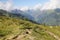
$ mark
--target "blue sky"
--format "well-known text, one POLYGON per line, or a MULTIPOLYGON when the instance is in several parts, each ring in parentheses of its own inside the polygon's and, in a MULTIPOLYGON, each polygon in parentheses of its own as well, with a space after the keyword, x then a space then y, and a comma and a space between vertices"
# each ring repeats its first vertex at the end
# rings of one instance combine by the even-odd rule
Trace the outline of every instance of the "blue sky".
POLYGON ((5 8, 9 10, 11 9, 15 9, 13 8, 17 9, 16 8, 21 10, 25 10, 29 8, 34 9, 35 11, 36 7, 38 9, 39 8, 41 10, 51 9, 60 8, 60 0, 0 0, 0 9, 5 9, 5 8), (5 2, 5 3, 4 4, 4 2, 5 2))
MULTIPOLYGON (((35 6, 35 5, 40 3, 43 4, 49 0, 12 0, 14 6, 19 6, 24 7, 22 6, 27 6, 32 7, 30 6, 35 6)), ((8 0, 0 0, 0 1, 5 2, 8 0)))
POLYGON ((39 3, 43 4, 44 3, 48 1, 49 0, 13 0, 14 4, 14 5, 21 6, 33 6, 39 3))
POLYGON ((6 2, 8 0, 0 0, 2 2, 6 2))

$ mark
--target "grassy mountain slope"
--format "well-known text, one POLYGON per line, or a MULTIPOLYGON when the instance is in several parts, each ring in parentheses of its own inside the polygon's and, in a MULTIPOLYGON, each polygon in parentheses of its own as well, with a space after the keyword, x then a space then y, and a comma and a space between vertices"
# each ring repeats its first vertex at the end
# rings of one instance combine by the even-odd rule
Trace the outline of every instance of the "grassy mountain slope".
POLYGON ((57 39, 47 33, 46 34, 46 29, 49 30, 47 26, 45 27, 42 25, 35 24, 31 22, 20 19, 12 18, 4 16, 0 16, 0 40, 57 40, 57 39))
POLYGON ((0 40, 60 40, 60 27, 58 26, 49 26, 43 25, 39 25, 35 22, 31 20, 26 19, 28 18, 23 18, 25 17, 21 15, 17 16, 19 15, 15 15, 6 11, 2 10, 0 10, 0 40))

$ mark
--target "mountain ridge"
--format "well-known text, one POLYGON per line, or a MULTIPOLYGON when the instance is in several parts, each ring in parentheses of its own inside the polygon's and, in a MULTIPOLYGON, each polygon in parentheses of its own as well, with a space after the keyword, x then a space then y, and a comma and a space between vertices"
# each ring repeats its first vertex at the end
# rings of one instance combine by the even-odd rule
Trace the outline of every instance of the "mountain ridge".
MULTIPOLYGON (((16 9, 9 11, 10 13, 6 15, 10 15, 11 16, 12 14, 12 17, 16 17, 19 18, 19 17, 23 19, 26 18, 29 20, 34 21, 37 23, 41 24, 50 25, 55 26, 53 25, 58 25, 59 27, 60 23, 60 8, 55 8, 57 9, 46 10, 40 11, 42 10, 33 10, 29 9, 31 10, 22 11, 18 9, 16 9), (52 21, 52 22, 51 23, 51 21, 52 21)), ((8 13, 8 12, 7 11, 7 13, 8 13)), ((4 15, 5 15, 5 14, 4 13, 4 15)))

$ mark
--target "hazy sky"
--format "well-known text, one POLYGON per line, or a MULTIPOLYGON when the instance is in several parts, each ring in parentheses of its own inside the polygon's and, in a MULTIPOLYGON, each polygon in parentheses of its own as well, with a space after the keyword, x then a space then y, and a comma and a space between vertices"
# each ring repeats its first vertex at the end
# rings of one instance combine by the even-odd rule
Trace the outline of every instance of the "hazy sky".
POLYGON ((26 10, 30 8, 35 9, 33 10, 39 9, 43 10, 50 9, 60 8, 60 0, 0 0, 0 9, 4 9, 9 10, 15 8, 17 8, 21 10, 26 10))
MULTIPOLYGON (((43 4, 46 2, 50 1, 48 0, 12 0, 13 5, 16 6, 21 6, 21 7, 25 6, 29 6, 30 7, 35 6, 35 5, 40 3, 43 4)), ((8 0, 0 0, 2 2, 6 2, 8 0)))
POLYGON ((35 6, 37 4, 41 3, 42 4, 48 1, 49 0, 14 0, 14 4, 18 6, 30 6, 28 7, 35 6))

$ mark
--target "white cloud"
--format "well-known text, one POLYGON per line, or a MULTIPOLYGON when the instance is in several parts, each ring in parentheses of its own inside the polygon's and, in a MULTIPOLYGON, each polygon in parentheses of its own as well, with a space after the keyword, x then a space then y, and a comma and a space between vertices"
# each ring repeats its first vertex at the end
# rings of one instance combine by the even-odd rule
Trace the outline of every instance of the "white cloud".
POLYGON ((9 1, 7 1, 5 5, 5 9, 8 10, 12 9, 12 3, 9 1))
POLYGON ((24 11, 30 9, 36 10, 38 9, 42 10, 46 10, 51 9, 60 8, 60 0, 49 0, 49 1, 43 4, 40 3, 31 8, 27 7, 23 7, 20 9, 24 11))
POLYGON ((12 8, 12 0, 8 0, 6 1, 8 2, 4 3, 0 1, 0 9, 9 10, 12 8))
POLYGON ((27 7, 26 5, 25 7, 21 7, 20 10, 25 11, 31 8, 27 7))
POLYGON ((50 0, 50 1, 46 3, 43 5, 41 10, 51 9, 60 8, 59 4, 60 6, 60 0, 50 0))
POLYGON ((3 3, 1 1, 0 3, 0 9, 3 9, 4 7, 3 3))
POLYGON ((32 7, 25 6, 23 7, 18 8, 20 7, 14 7, 23 11, 25 11, 29 9, 35 10, 40 9, 41 9, 41 4, 40 3, 32 7))
POLYGON ((42 10, 51 9, 60 8, 60 0, 48 0, 50 1, 43 4, 40 3, 31 8, 26 6, 24 7, 15 7, 13 9, 12 1, 13 0, 8 0, 6 1, 8 2, 4 3, 0 1, 0 9, 9 10, 14 9, 15 8, 19 9, 23 11, 30 9, 37 10, 38 9, 42 10))
POLYGON ((31 9, 37 10, 35 9, 41 9, 41 5, 42 6, 40 3, 36 5, 31 9))

